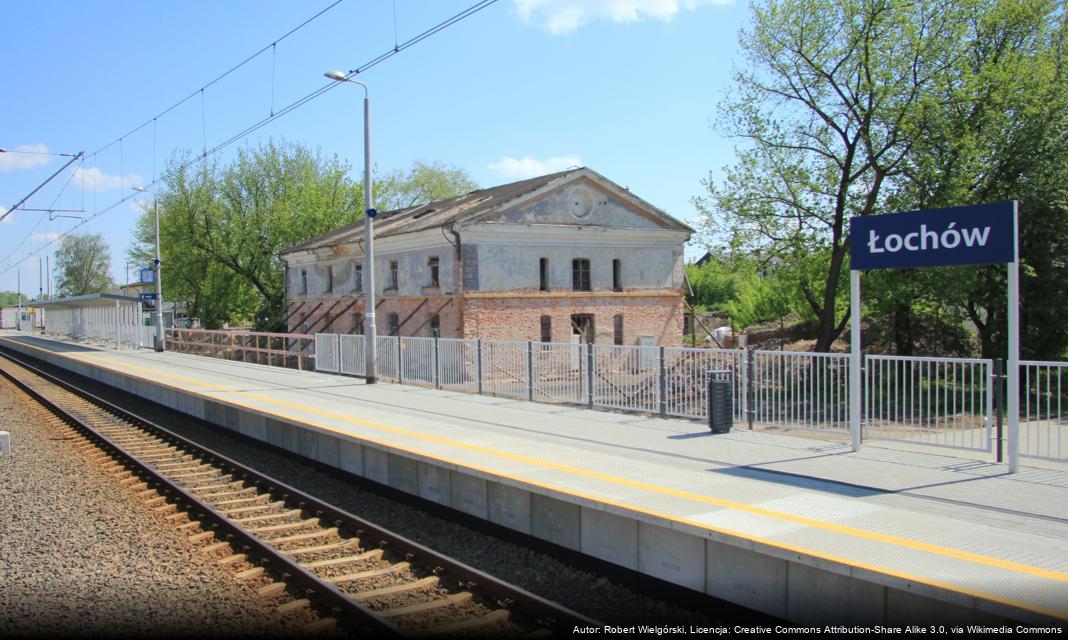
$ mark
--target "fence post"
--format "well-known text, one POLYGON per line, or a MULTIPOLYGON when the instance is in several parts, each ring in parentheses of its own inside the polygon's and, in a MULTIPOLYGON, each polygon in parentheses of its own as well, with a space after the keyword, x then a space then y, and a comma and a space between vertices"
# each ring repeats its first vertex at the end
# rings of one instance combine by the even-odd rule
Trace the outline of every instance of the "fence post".
POLYGON ((1004 409, 1003 398, 1004 390, 1005 360, 1002 358, 995 358, 993 362, 993 373, 994 415, 996 427, 995 435, 996 443, 995 447, 996 457, 996 461, 1000 464, 1003 460, 1003 419, 1004 409))
POLYGON ((532 342, 528 340, 526 350, 526 366, 527 388, 527 401, 533 401, 534 392, 533 369, 533 355, 532 342))
POLYGON ((666 388, 665 346, 659 346, 658 369, 658 406, 660 416, 666 416, 667 411, 666 388))
POLYGON ((593 344, 589 342, 586 343, 587 349, 587 369, 586 373, 587 383, 587 406, 592 408, 594 405, 594 396, 593 383, 594 377, 593 373, 594 361, 593 344))
POLYGON ((476 368, 477 392, 479 395, 483 394, 483 372, 482 349, 482 341, 479 337, 476 341, 476 368))
POLYGON ((749 430, 753 430, 754 426, 756 410, 755 364, 755 351, 752 347, 745 351, 745 383, 746 415, 749 430))
POLYGON ((434 350, 433 355, 433 366, 434 370, 433 372, 435 388, 439 389, 441 388, 439 367, 440 360, 439 345, 439 338, 435 335, 433 339, 434 350))
POLYGON ((399 384, 403 382, 402 367, 402 361, 401 338, 398 330, 398 334, 396 337, 396 350, 395 371, 397 383, 399 384))

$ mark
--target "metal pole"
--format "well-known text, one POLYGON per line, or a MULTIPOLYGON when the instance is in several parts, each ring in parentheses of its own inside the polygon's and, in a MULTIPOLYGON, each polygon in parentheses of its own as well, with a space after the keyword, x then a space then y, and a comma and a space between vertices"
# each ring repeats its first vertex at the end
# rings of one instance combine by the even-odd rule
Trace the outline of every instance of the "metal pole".
POLYGON ((995 435, 996 441, 995 445, 996 461, 999 463, 1003 462, 1004 435, 1003 424, 1003 417, 1004 411, 1003 402, 1004 380, 1004 359, 1000 358, 994 358, 994 377, 993 384, 995 420, 996 430, 995 435))
POLYGON ((1019 244, 1018 235, 1019 223, 1018 202, 1013 201, 1013 260, 1007 265, 1008 293, 1008 315, 1007 394, 1006 408, 1008 415, 1008 439, 1009 473, 1017 473, 1019 469, 1019 267, 1019 244))
MULTIPOLYGON (((375 287, 375 275, 373 241, 372 174, 370 136, 370 105, 366 86, 361 84, 365 89, 364 110, 364 160, 365 164, 364 187, 365 219, 365 246, 364 285, 366 298, 365 315, 365 333, 367 340, 365 347, 365 380, 367 384, 374 384, 377 378, 376 363, 375 287)), ((399 359, 397 365, 399 373, 400 364, 399 359)))
POLYGON ((155 349, 158 353, 165 351, 165 339, 163 329, 163 302, 161 282, 161 265, 158 199, 154 194, 155 250, 156 248, 156 255, 154 263, 155 269, 156 293, 156 318, 157 338, 155 349))
POLYGON ((660 416, 665 416, 667 412, 666 383, 665 347, 659 346, 658 369, 658 407, 660 416))
POLYGON ((480 338, 476 340, 476 364, 477 386, 477 391, 479 395, 483 394, 483 377, 482 346, 482 341, 480 338))
POLYGON ((587 342, 587 369, 586 373, 587 387, 587 404, 589 407, 593 407, 594 401, 593 378, 594 356, 592 343, 587 342))
POLYGON ((22 329, 21 325, 22 323, 22 305, 21 282, 21 264, 20 262, 17 272, 17 293, 18 315, 16 319, 16 329, 21 332, 22 329))
POLYGON ((533 355, 532 342, 527 340, 526 357, 527 394, 527 401, 533 401, 534 392, 533 371, 533 355))
POLYGON ((441 388, 440 373, 440 365, 439 340, 438 336, 433 336, 433 343, 434 347, 433 356, 433 376, 435 388, 439 389, 441 388))
POLYGON ((850 281, 851 299, 850 303, 851 323, 851 352, 849 373, 850 377, 850 409, 849 416, 851 441, 853 451, 860 451, 861 445, 861 301, 860 270, 850 269, 850 281))
POLYGON ((746 351, 745 400, 746 398, 746 413, 748 426, 749 430, 753 430, 754 426, 756 410, 755 363, 755 350, 751 348, 746 351))

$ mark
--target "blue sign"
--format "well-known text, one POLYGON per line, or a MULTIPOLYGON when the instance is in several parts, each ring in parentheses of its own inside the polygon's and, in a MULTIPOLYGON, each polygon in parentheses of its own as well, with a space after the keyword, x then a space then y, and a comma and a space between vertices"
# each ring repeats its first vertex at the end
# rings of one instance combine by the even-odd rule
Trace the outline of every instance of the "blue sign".
POLYGON ((371 218, 372 219, 376 218, 376 217, 378 213, 376 209, 372 208, 368 208, 365 213, 366 213, 367 217, 371 218))
POLYGON ((1015 247, 1014 202, 1004 202, 893 214, 854 217, 850 221, 851 268, 855 270, 933 266, 1007 263, 1015 261, 1015 247))
POLYGON ((139 293, 139 297, 142 302, 153 301, 157 299, 157 293, 139 293))

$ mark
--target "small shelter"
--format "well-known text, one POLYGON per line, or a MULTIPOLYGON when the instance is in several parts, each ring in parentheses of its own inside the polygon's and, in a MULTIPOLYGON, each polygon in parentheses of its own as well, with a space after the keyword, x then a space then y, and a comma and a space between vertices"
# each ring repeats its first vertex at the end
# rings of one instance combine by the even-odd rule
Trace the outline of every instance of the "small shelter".
POLYGON ((140 348, 152 344, 148 332, 153 328, 144 326, 140 298, 111 294, 87 294, 34 303, 36 307, 43 311, 43 333, 121 348, 140 348))

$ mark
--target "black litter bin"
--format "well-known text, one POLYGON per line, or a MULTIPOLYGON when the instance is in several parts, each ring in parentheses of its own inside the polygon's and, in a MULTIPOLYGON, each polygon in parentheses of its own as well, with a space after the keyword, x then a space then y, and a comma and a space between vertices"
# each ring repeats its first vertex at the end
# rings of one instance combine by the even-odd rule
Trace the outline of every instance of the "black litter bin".
POLYGON ((710 432, 715 433, 728 433, 731 429, 733 422, 732 389, 732 371, 727 369, 709 370, 707 374, 708 420, 710 432))

